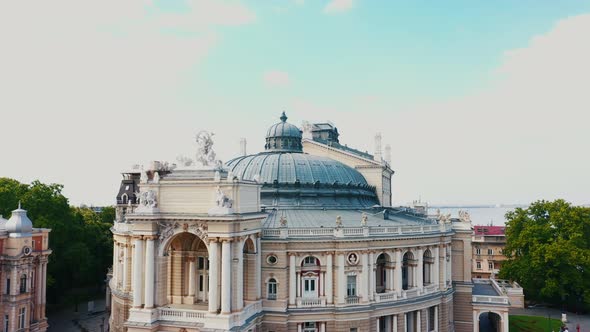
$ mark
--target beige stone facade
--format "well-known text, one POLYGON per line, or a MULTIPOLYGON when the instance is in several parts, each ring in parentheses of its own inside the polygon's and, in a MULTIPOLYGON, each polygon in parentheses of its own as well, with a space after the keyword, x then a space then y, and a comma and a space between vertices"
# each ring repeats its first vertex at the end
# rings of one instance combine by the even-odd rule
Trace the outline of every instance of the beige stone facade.
POLYGON ((114 238, 114 259, 110 286, 112 294, 112 312, 110 326, 112 331, 265 331, 320 332, 331 331, 360 332, 473 331, 471 264, 471 223, 458 220, 440 222, 409 208, 391 208, 390 178, 393 172, 388 165, 301 138, 300 130, 287 123, 284 113, 281 122, 268 129, 266 152, 237 158, 228 162, 225 167, 186 167, 170 169, 157 163, 152 167, 125 173, 118 197, 117 220, 112 230, 114 238))

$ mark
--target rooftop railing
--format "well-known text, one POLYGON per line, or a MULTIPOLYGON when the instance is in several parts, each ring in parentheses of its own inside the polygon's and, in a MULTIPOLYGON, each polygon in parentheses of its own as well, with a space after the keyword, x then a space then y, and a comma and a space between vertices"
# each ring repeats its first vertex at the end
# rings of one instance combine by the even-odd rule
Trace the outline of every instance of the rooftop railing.
POLYGON ((398 237, 417 235, 443 233, 451 231, 453 227, 449 224, 433 224, 431 225, 401 226, 394 227, 370 226, 359 227, 307 228, 292 228, 288 227, 280 228, 263 229, 263 236, 267 238, 337 238, 362 237, 400 236, 398 237))

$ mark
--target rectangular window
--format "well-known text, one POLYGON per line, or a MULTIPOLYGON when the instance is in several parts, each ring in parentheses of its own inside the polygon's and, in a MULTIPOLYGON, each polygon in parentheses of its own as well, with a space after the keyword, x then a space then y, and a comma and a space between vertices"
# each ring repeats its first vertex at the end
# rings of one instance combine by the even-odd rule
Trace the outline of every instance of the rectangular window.
POLYGON ((478 261, 477 263, 476 261, 476 268, 478 269, 482 269, 481 264, 482 263, 478 261))
POLYGON ((358 332, 358 328, 350 328, 350 332, 358 332))
POLYGON ((480 248, 476 248, 476 255, 481 255, 481 249, 480 248))
POLYGON ((20 280, 20 293, 22 294, 27 292, 27 276, 25 275, 23 275, 20 280))
POLYGON ((488 249, 488 255, 493 255, 493 249, 489 248, 491 249, 488 249))
POLYGON ((271 279, 268 283, 268 294, 267 298, 270 300, 276 300, 277 288, 276 280, 275 279, 271 279))
POLYGON ((432 331, 436 330, 435 328, 436 324, 435 317, 435 313, 436 307, 430 307, 428 310, 427 332, 428 331, 432 331))
POLYGON ((23 329, 25 326, 25 322, 26 308, 24 307, 20 309, 19 314, 19 329, 23 329))
POLYGON ((493 262, 489 262, 488 264, 488 268, 489 270, 493 270, 493 262))
POLYGON ((6 285, 5 294, 10 294, 10 278, 7 278, 6 281, 6 285))
POLYGON ((204 257, 198 257, 198 269, 200 270, 204 269, 205 265, 205 261, 204 257))
POLYGON ((9 331, 9 316, 7 315, 5 315, 4 320, 4 331, 9 331))
POLYGON ((199 291, 202 292, 203 290, 204 283, 203 282, 204 278, 203 280, 203 275, 199 275, 199 291))
POLYGON ((354 276, 347 276, 347 296, 356 296, 356 276, 352 275, 354 276))

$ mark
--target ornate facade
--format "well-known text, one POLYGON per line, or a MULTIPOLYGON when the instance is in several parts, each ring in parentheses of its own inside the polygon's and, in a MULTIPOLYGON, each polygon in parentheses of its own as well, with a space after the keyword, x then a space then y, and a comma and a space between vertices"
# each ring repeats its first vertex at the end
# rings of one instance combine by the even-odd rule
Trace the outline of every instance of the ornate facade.
MULTIPOLYGON (((118 196, 117 221, 113 227, 114 245, 113 275, 110 282, 112 315, 110 325, 112 331, 291 331, 295 332, 356 331, 391 331, 402 332, 425 331, 473 331, 476 314, 473 305, 471 272, 472 230, 469 221, 454 219, 441 222, 411 209, 391 207, 391 170, 388 163, 377 157, 340 146, 336 128, 304 125, 305 134, 289 123, 284 113, 280 121, 267 130, 265 152, 236 158, 224 164, 197 166, 188 158, 180 158, 181 167, 156 162, 144 168, 125 172, 118 196)), ((198 143, 200 155, 210 155, 211 143, 198 143)))
POLYGON ((19 331, 42 332, 47 330, 48 325, 45 313, 46 303, 46 281, 48 256, 52 253, 48 246, 49 229, 33 228, 31 220, 27 216, 27 212, 20 207, 12 212, 12 216, 7 220, 0 217, 0 268, 1 302, 0 307, 1 331, 19 331))

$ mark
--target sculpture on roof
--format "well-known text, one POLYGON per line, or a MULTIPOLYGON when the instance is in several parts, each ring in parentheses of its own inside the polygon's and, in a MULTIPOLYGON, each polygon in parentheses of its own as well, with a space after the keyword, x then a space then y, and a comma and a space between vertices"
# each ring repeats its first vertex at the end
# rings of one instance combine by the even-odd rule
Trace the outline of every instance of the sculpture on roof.
POLYGON ((281 216, 280 219, 280 226, 283 227, 287 227, 287 219, 283 216, 281 216))
POLYGON ((209 166, 215 164, 215 159, 216 155, 212 148, 214 143, 212 138, 214 134, 203 130, 198 132, 196 136, 197 149, 196 156, 196 161, 200 163, 204 166, 209 166))
POLYGON ((462 222, 471 223, 471 220, 469 212, 465 210, 459 210, 458 215, 459 213, 459 218, 462 222))
POLYGON ((336 218, 336 228, 341 228, 342 226, 342 220, 341 216, 338 215, 336 218))
POLYGON ((447 214, 441 214, 438 216, 440 224, 441 223, 447 223, 451 222, 451 214, 449 213, 447 214))
POLYGON ((231 208, 233 203, 233 201, 228 197, 225 194, 221 189, 220 187, 217 187, 216 196, 216 201, 217 207, 224 208, 231 208))
POLYGON ((154 190, 149 190, 141 192, 140 197, 140 205, 141 205, 148 208, 156 208, 157 206, 157 199, 156 194, 154 190))
POLYGON ((363 212, 361 220, 361 226, 367 226, 368 220, 368 218, 367 214, 363 212))
POLYGON ((303 134, 303 138, 310 139, 312 139, 313 136, 312 131, 313 127, 311 123, 307 121, 303 121, 302 126, 303 134))

